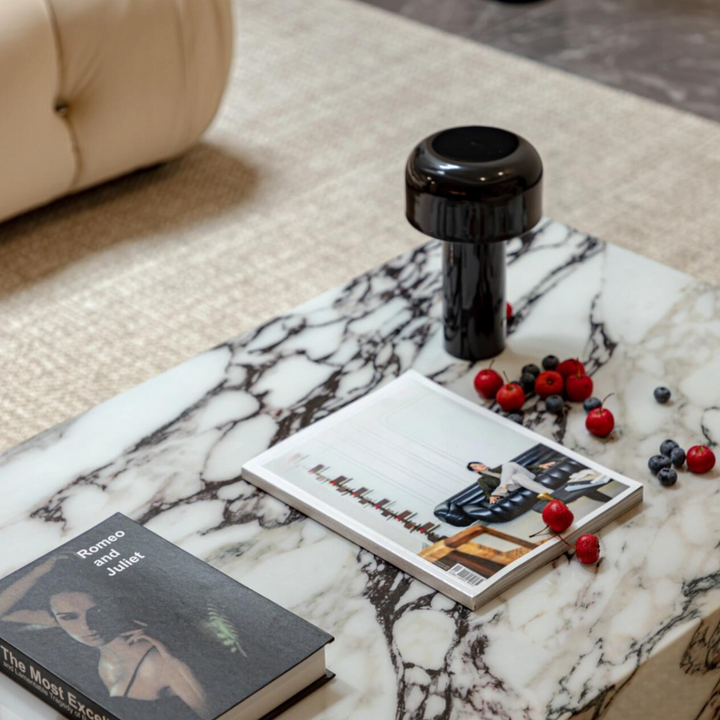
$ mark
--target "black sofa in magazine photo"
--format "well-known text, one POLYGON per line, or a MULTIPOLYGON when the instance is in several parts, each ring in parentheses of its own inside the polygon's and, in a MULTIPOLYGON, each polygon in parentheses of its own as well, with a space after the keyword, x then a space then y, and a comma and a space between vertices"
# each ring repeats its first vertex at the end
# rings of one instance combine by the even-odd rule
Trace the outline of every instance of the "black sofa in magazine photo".
MULTIPOLYGON (((459 527, 466 527, 478 522, 486 524, 504 523, 516 519, 530 510, 541 512, 548 501, 538 500, 537 493, 524 487, 513 490, 492 505, 477 482, 473 482, 465 489, 437 505, 434 510, 434 515, 445 523, 459 527)), ((605 484, 612 482, 611 478, 583 480, 581 475, 576 482, 571 479, 587 469, 583 464, 541 444, 536 445, 511 460, 524 467, 554 463, 540 472, 534 478, 536 482, 547 488, 552 497, 569 504, 583 496, 599 502, 606 502, 611 499, 598 489, 605 484)), ((500 474, 500 468, 494 468, 493 472, 500 474)))

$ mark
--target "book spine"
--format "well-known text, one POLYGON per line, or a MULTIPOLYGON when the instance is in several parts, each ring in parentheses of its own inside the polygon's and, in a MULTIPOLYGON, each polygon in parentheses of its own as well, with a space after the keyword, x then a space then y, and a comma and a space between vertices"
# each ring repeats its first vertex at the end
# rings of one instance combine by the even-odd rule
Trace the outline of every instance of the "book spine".
POLYGON ((113 714, 108 712, 80 692, 34 661, 5 640, 0 639, 0 670, 49 705, 67 717, 76 720, 120 720, 113 714))

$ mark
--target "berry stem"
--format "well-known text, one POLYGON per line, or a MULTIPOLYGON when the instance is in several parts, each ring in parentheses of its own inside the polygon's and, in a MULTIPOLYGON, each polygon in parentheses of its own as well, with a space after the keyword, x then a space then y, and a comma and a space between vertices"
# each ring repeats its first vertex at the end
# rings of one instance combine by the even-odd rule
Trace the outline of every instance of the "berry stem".
POLYGON ((549 527, 546 525, 545 527, 538 531, 528 536, 528 537, 532 538, 543 534, 549 534, 549 527))
POLYGON ((613 396, 615 395, 615 393, 611 393, 605 397, 601 402, 601 406, 603 406, 607 400, 608 399, 613 396))
POLYGON ((574 550, 575 548, 567 542, 561 534, 554 531, 552 531, 547 525, 542 529, 534 533, 529 535, 528 537, 533 538, 545 534, 551 534, 558 538, 570 549, 574 550))

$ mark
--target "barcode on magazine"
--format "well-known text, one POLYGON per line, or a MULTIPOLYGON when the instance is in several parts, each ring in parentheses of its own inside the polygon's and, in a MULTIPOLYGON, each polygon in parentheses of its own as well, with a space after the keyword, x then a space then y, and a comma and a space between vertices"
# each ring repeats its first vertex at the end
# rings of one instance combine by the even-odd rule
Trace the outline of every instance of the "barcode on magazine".
POLYGON ((468 569, 460 564, 456 564, 447 571, 449 575, 456 577, 473 586, 479 585, 484 580, 483 576, 468 569))

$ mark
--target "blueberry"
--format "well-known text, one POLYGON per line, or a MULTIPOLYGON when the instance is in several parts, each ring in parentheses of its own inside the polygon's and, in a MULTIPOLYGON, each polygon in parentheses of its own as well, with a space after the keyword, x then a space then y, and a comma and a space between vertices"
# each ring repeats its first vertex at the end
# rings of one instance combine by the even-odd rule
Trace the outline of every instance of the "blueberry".
POLYGON ((660 446, 660 453, 665 456, 670 457, 673 449, 679 447, 678 443, 671 439, 666 439, 660 446))
POLYGON ((522 375, 529 374, 536 378, 540 374, 541 370, 537 365, 533 364, 526 364, 522 369, 522 375))
POLYGON ((520 380, 520 384, 526 394, 534 391, 535 381, 535 376, 529 373, 523 373, 520 380))
POLYGON ((657 475, 660 482, 663 486, 671 486, 675 484, 678 478, 677 474, 675 470, 671 468, 662 468, 657 475))
POLYGON ((602 402, 598 398, 594 397, 590 397, 584 401, 583 406, 586 412, 590 413, 589 412, 602 406, 602 402))
POLYGON ((686 460, 686 454, 684 450, 679 447, 675 447, 671 452, 670 456, 672 464, 677 468, 681 468, 684 464, 686 460))
POLYGON ((559 358, 553 355, 547 355, 542 361, 542 367, 546 370, 555 370, 559 363, 559 358))
POLYGON ((660 386, 662 387, 657 387, 654 391, 654 396, 657 402, 661 404, 665 404, 670 400, 671 396, 671 391, 666 387, 660 386))
POLYGON ((507 415, 507 419, 508 419, 518 424, 522 425, 523 421, 523 415, 519 413, 515 412, 514 412, 507 415))
POLYGON ((662 469, 669 469, 671 464, 671 459, 664 455, 655 455, 649 459, 648 464, 649 468, 653 474, 657 474, 662 469))
POLYGON ((564 406, 564 401, 560 395, 551 395, 546 398, 545 403, 547 411, 554 414, 558 414, 562 413, 564 406))

